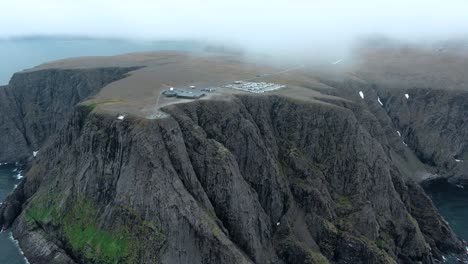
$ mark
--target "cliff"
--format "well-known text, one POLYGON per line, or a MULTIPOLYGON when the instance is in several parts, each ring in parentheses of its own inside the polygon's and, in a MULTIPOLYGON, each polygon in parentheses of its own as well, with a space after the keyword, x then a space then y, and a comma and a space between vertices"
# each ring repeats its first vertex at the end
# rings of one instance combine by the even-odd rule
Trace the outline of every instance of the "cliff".
POLYGON ((0 87, 0 129, 2 135, 0 139, 0 162, 15 162, 32 157, 32 152, 38 150, 50 135, 59 130, 61 126, 68 121, 75 105, 86 98, 95 94, 103 87, 108 84, 124 77, 127 72, 138 68, 108 68, 73 70, 63 70, 51 69, 14 74, 8 86, 0 87))
POLYGON ((430 174, 452 174, 463 163, 454 161, 466 151, 465 136, 460 131, 466 124, 465 92, 416 89, 406 90, 347 80, 342 82, 323 81, 334 89, 320 91, 324 96, 309 101, 280 95, 241 95, 168 105, 162 108, 167 117, 152 120, 131 114, 119 121, 115 113, 101 110, 93 103, 80 103, 107 84, 124 76, 130 69, 111 68, 87 70, 47 70, 16 75, 8 87, 1 89, 3 129, 10 131, 2 143, 7 146, 0 156, 5 161, 30 157, 32 151, 40 147, 40 155, 33 159, 25 179, 0 207, 0 226, 11 229, 32 263, 422 263, 436 263, 444 254, 465 252, 465 247, 438 213, 419 185, 430 174))

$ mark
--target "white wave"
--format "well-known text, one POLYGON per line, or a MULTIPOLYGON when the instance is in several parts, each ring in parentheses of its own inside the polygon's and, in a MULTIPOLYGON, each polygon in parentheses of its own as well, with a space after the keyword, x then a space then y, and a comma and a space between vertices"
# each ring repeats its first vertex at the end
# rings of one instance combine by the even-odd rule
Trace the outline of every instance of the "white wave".
POLYGON ((20 170, 16 176, 15 175, 16 179, 18 179, 19 180, 23 178, 24 177, 21 173, 23 172, 21 171, 20 170))
POLYGON ((20 246, 18 241, 14 238, 11 232, 10 232, 9 236, 10 240, 14 242, 14 244, 15 244, 22 255, 24 259, 27 264, 31 264, 30 263, 24 254, 24 253, 20 246))

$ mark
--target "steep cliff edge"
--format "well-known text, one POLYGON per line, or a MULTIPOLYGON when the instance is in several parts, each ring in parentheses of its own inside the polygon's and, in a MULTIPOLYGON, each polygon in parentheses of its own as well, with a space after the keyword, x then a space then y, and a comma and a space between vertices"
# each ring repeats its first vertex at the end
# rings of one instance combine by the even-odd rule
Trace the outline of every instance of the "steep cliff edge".
MULTIPOLYGON (((162 62, 158 59, 153 66, 115 83, 136 68, 70 69, 39 70, 16 75, 8 86, 0 88, 0 126, 6 136, 1 138, 0 161, 13 161, 30 158, 31 164, 24 180, 0 207, 0 227, 11 228, 32 263, 419 263, 437 263, 445 253, 466 254, 465 247, 438 213, 418 183, 437 174, 448 177, 462 178, 466 145, 466 93, 460 90, 445 91, 423 88, 402 89, 347 79, 337 82, 323 80, 321 88, 296 87, 270 95, 220 93, 218 97, 163 106, 165 117, 151 120, 131 113, 122 120, 116 119, 117 113, 86 100, 108 84, 107 97, 117 90, 138 101, 173 78, 192 81, 199 73, 191 71, 193 64, 184 65, 185 76, 170 76, 179 66, 170 60, 162 62), (32 152, 40 147, 40 155, 32 159, 32 152)), ((211 64, 204 65, 199 71, 212 68, 211 64)), ((231 74, 217 69, 213 74, 231 74)), ((249 74, 243 69, 242 76, 249 74)))
POLYGON ((163 119, 149 120, 133 117, 120 121, 113 115, 93 111, 88 105, 79 107, 65 127, 44 147, 25 180, 2 206, 0 222, 5 227, 11 226, 28 256, 36 263, 159 263, 395 263, 432 262, 434 258, 440 259, 442 253, 464 251, 463 246, 437 212, 421 188, 400 169, 401 165, 390 155, 392 138, 369 111, 356 112, 357 104, 340 100, 333 102, 308 102, 276 96, 236 96, 230 101, 202 101, 168 106, 164 110, 171 116, 163 119))
POLYGON ((8 86, 0 87, 0 129, 1 133, 0 142, 0 162, 15 162, 32 157, 32 152, 38 150, 50 135, 59 130, 61 126, 68 121, 75 105, 86 98, 95 94, 103 87, 108 84, 124 77, 127 72, 138 68, 109 68, 74 70, 63 70, 51 69, 14 74, 8 86))
MULTIPOLYGON (((365 109, 373 114, 388 134, 393 133, 392 148, 408 162, 415 180, 419 182, 439 177, 447 178, 454 183, 466 183, 468 178, 468 147, 468 91, 463 89, 445 89, 441 87, 421 87, 401 88, 397 86, 390 86, 369 81, 354 81, 349 80, 342 82, 324 82, 338 89, 331 91, 324 91, 333 95, 349 99, 359 104, 358 112, 365 109), (363 92, 364 98, 360 98, 358 91, 363 92)), ((372 125, 367 128, 372 129, 372 125)))

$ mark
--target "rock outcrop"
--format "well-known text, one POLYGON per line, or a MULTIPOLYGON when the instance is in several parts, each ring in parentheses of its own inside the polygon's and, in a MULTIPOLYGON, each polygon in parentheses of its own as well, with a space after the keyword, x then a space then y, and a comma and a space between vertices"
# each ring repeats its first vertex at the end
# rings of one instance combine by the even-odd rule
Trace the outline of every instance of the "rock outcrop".
POLYGON ((9 86, 0 90, 0 100, 14 101, 2 106, 3 129, 14 129, 2 143, 8 147, 0 153, 4 160, 24 158, 35 148, 41 146, 41 155, 34 159, 25 179, 0 207, 0 226, 12 229, 32 263, 435 263, 446 253, 464 253, 465 247, 436 210, 417 182, 421 179, 414 175, 427 164, 440 171, 448 171, 457 164, 447 160, 451 156, 459 157, 464 152, 462 135, 454 141, 453 136, 466 117, 455 113, 463 110, 465 104, 458 94, 437 103, 449 105, 442 113, 425 112, 433 102, 423 90, 397 91, 356 82, 329 84, 336 88, 327 92, 336 97, 317 100, 301 100, 275 95, 237 95, 227 100, 205 100, 163 107, 168 117, 152 120, 129 115, 122 121, 109 113, 97 111, 90 105, 73 106, 107 83, 122 77, 130 69, 108 69, 88 71, 56 70, 16 76, 9 86), (422 144, 435 138, 434 146, 453 140, 443 150, 422 144), (404 96, 410 92, 410 99, 425 102, 414 106, 404 96), (434 133, 444 134, 446 130, 453 134, 438 138, 434 133), (16 151, 10 144, 17 141, 20 148, 16 151), (364 91, 365 99, 359 97, 359 90, 364 91), (455 115, 448 120, 444 115, 455 115))
POLYGON ((75 105, 86 98, 95 94, 108 83, 115 81, 124 77, 126 73, 137 68, 108 68, 73 70, 63 70, 52 69, 19 73, 15 74, 7 86, 0 87, 0 129, 1 133, 0 142, 0 162, 15 162, 29 158, 46 140, 50 135, 58 131, 62 125, 68 121, 75 105))

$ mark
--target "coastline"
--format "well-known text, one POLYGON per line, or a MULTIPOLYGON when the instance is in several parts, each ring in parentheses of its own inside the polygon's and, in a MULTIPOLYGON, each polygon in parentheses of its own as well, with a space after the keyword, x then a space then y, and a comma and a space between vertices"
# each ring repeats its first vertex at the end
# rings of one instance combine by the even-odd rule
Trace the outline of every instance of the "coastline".
POLYGON ((18 240, 15 239, 12 232, 11 231, 7 231, 9 232, 9 237, 12 241, 17 247, 20 252, 23 256, 24 260, 26 264, 30 264, 30 263, 25 254, 24 253, 24 252, 20 245, 18 240))
MULTIPOLYGON (((1 201, 0 204, 4 203, 4 199, 8 194, 12 193, 19 183, 20 184, 24 179, 23 174, 25 166, 19 162, 7 163, 3 162, 0 163, 0 167, 4 173, 1 175, 3 183, 1 186, 2 190, 0 190, 4 197, 0 197, 1 201)), ((19 263, 19 262, 28 264, 30 263, 20 245, 19 241, 14 238, 12 230, 8 229, 4 230, 2 229, 0 232, 0 240, 6 243, 10 243, 19 253, 24 260, 23 262, 18 259, 9 259, 9 261, 18 261, 13 263, 19 263)), ((9 257, 14 257, 13 255, 9 257)))

